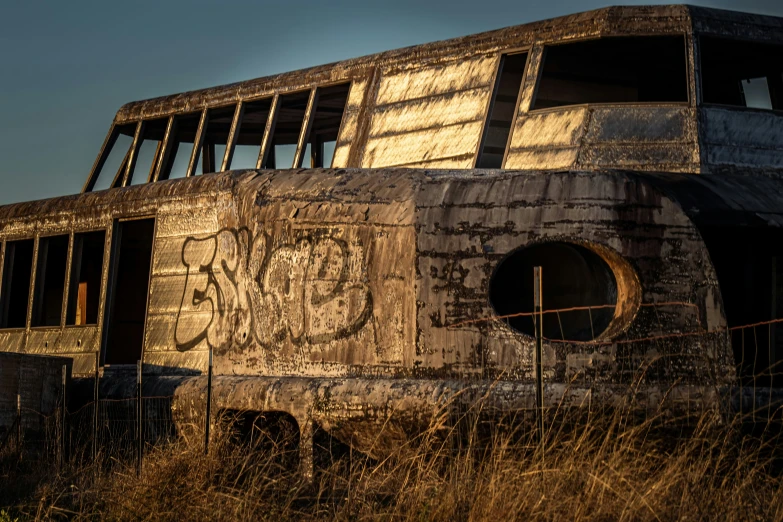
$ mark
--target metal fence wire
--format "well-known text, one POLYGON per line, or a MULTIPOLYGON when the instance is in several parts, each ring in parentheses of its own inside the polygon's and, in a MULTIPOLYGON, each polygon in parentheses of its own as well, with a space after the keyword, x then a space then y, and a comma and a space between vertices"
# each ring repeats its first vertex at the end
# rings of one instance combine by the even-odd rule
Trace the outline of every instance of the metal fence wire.
MULTIPOLYGON (((569 340, 561 333, 573 314, 582 314, 576 321, 589 320, 591 330, 595 311, 616 305, 577 307, 555 310, 544 310, 540 307, 533 312, 473 319, 447 324, 449 328, 474 327, 491 322, 508 322, 510 318, 521 317, 532 324, 537 341, 548 343, 558 349, 566 349, 568 354, 588 358, 597 353, 605 359, 610 353, 618 369, 614 384, 635 384, 641 373, 647 378, 664 379, 682 349, 692 350, 686 356, 693 357, 715 345, 715 340, 729 341, 733 348, 738 379, 728 392, 732 410, 741 415, 750 414, 754 418, 780 419, 783 400, 783 328, 777 336, 776 328, 783 319, 774 319, 757 323, 709 330, 702 323, 698 307, 689 302, 642 303, 640 313, 646 314, 647 330, 626 332, 617 338, 603 340, 600 336, 584 341, 569 340), (560 326, 560 338, 545 334, 541 327, 548 316, 551 324, 560 326), (647 360, 639 354, 659 353, 657 360, 647 360), (696 338, 697 342, 682 346, 682 338, 696 338)), ((55 459, 59 462, 77 456, 136 462, 140 469, 144 453, 152 445, 173 440, 177 435, 177 422, 173 415, 173 396, 141 396, 141 365, 139 365, 137 395, 128 399, 99 398, 85 404, 75 411, 67 411, 64 405, 66 394, 64 379, 60 402, 55 411, 46 415, 22 406, 19 398, 16 417, 10 429, 0 433, 0 451, 14 451, 23 459, 55 459)), ((569 384, 602 386, 608 381, 594 380, 589 363, 586 371, 569 377, 569 384)), ((204 416, 205 452, 209 447, 210 399, 204 416)), ((535 413, 540 421, 545 413, 544 403, 538 398, 535 413)), ((210 355, 207 396, 211 393, 212 360, 210 355)))

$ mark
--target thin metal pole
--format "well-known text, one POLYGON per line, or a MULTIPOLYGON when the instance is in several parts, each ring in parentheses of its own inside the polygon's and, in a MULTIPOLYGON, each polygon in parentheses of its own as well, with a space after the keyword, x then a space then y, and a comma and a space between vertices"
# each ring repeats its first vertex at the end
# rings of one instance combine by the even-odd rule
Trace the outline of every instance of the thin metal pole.
POLYGON ((205 443, 204 452, 206 456, 208 454, 210 431, 211 401, 212 376, 213 370, 213 352, 211 346, 209 349, 209 359, 208 366, 207 387, 206 409, 205 426, 205 443))
POLYGON ((66 392, 67 370, 67 365, 62 365, 62 387, 61 400, 62 402, 60 416, 60 434, 59 457, 59 465, 61 468, 65 457, 66 442, 65 432, 66 412, 66 392))
POLYGON ((535 329, 535 369, 536 391, 536 403, 538 439, 542 450, 544 442, 544 417, 543 382, 542 360, 543 346, 543 317, 542 294, 542 267, 538 266, 534 268, 534 317, 536 318, 535 329))
POLYGON ((21 460, 22 453, 21 449, 22 429, 21 401, 21 395, 19 392, 17 395, 17 420, 16 448, 18 455, 18 459, 21 460))
POLYGON ((141 471, 143 454, 143 418, 142 395, 142 362, 141 359, 137 361, 137 399, 138 441, 137 475, 140 475, 141 471))
POLYGON ((99 424, 99 364, 100 352, 96 350, 95 357, 94 382, 93 413, 93 426, 92 449, 93 462, 95 463, 97 460, 99 424))

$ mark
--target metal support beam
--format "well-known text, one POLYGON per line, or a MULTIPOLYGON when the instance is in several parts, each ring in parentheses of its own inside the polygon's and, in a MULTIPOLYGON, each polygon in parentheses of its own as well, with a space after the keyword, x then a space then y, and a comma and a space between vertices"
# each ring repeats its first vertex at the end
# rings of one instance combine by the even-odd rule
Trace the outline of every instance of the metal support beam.
MULTIPOLYGON (((272 101, 266 123, 256 168, 258 169, 267 168, 270 154, 270 149, 274 147, 273 136, 277 119, 280 96, 276 94, 272 101)), ((272 153, 272 157, 274 160, 274 153, 272 153)))
POLYGON ((199 122, 190 159, 187 170, 186 177, 190 177, 195 175, 195 169, 197 165, 208 123, 207 121, 208 113, 208 109, 203 109, 199 122))
POLYGON ((235 110, 231 126, 227 140, 225 152, 221 162, 220 172, 229 170, 233 156, 235 146, 244 113, 246 103, 239 102, 235 110))
POLYGON ((543 358, 543 317, 542 294, 542 267, 536 266, 534 269, 534 304, 535 336, 535 363, 536 403, 536 412, 538 436, 539 442, 543 450, 544 438, 544 408, 543 385, 542 356, 543 358))
POLYGON ((145 122, 142 120, 137 124, 134 136, 134 140, 129 152, 127 163, 125 167, 125 171, 123 175, 122 181, 120 186, 124 187, 128 186, 131 182, 140 147, 143 140, 143 135, 145 126, 145 122))
POLYGON ((303 123, 299 138, 298 137, 297 147, 292 168, 301 168, 305 149, 307 144, 318 99, 318 88, 313 88, 310 93, 307 106, 305 112, 303 123))

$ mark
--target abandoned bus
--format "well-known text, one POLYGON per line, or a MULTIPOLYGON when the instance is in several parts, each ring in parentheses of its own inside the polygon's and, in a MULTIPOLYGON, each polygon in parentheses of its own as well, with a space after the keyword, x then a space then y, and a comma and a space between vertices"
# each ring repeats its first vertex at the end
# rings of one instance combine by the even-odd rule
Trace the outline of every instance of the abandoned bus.
POLYGON ((229 85, 126 104, 117 113, 80 194, 0 207, 0 351, 71 357, 74 382, 108 397, 134 394, 137 362, 141 360, 144 393, 174 394, 176 408, 203 411, 211 360, 211 410, 281 414, 295 421, 305 453, 315 427, 369 455, 383 453, 377 434, 382 424, 402 438, 448 402, 463 404, 481 397, 497 412, 525 411, 538 407, 633 403, 641 407, 712 408, 727 396, 754 401, 749 391, 777 389, 783 377, 783 271, 783 19, 686 6, 608 8, 229 85))

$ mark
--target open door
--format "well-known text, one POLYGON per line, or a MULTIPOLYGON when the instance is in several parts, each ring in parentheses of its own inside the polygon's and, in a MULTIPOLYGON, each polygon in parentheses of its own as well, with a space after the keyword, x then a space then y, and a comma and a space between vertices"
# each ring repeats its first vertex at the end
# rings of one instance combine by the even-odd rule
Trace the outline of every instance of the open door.
POLYGON ((141 358, 144 339, 144 333, 154 231, 154 218, 116 222, 113 235, 107 301, 103 353, 103 363, 107 365, 135 364, 141 358))

